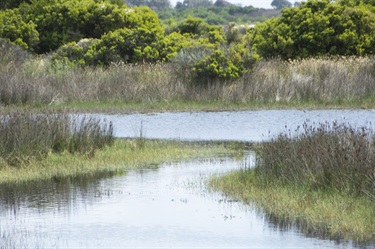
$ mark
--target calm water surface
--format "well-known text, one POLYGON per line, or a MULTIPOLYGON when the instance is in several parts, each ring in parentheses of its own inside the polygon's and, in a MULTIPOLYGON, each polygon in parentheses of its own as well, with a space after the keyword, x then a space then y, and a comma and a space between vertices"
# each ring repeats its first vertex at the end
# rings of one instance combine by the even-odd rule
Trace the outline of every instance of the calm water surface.
MULTIPOLYGON (((85 178, 38 183, 32 186, 23 186, 4 188, 0 189, 0 248, 353 248, 357 246, 352 243, 343 241, 338 242, 316 238, 309 238, 292 227, 282 226, 252 206, 242 204, 236 200, 228 199, 219 193, 213 193, 206 188, 206 180, 214 174, 222 174, 229 171, 254 165, 254 154, 250 152, 244 159, 221 158, 202 160, 161 166, 157 169, 131 171, 124 175, 91 179, 85 178)), ((259 141, 266 140, 281 131, 288 129, 294 130, 309 118, 311 123, 337 120, 341 122, 348 122, 355 126, 370 125, 375 117, 375 110, 365 111, 271 111, 204 113, 167 113, 148 115, 98 115, 114 122, 117 137, 139 136, 140 128, 146 137, 156 138, 196 140, 226 140, 259 141)), ((362 248, 375 248, 373 244, 362 248)))
POLYGON ((289 129, 293 131, 299 126, 301 126, 306 122, 310 125, 321 122, 331 122, 336 121, 340 123, 348 123, 354 126, 373 126, 375 123, 375 110, 318 110, 314 111, 294 110, 265 110, 263 111, 214 112, 199 112, 165 113, 120 115, 97 115, 100 117, 114 122, 117 136, 122 137, 135 137, 139 136, 141 129, 144 136, 150 138, 194 140, 225 140, 248 141, 260 141, 267 140, 276 135, 289 129))

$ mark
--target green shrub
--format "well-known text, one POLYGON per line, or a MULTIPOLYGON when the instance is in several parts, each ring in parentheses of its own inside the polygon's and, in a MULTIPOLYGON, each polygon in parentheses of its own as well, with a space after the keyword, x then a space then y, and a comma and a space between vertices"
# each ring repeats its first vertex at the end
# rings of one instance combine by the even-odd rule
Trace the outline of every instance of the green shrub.
POLYGON ((198 78, 206 78, 210 79, 215 78, 231 79, 239 78, 243 71, 243 69, 241 66, 241 61, 237 61, 236 65, 222 50, 214 50, 210 55, 206 56, 199 60, 194 63, 193 70, 197 75, 198 78))
POLYGON ((330 55, 362 55, 375 53, 375 20, 374 7, 370 6, 355 6, 353 7, 345 6, 326 0, 319 1, 315 0, 310 0, 301 4, 300 7, 283 9, 281 18, 273 18, 255 27, 255 46, 256 50, 261 56, 266 58, 275 57, 280 57, 284 59, 295 58, 303 58, 315 56, 330 55))
POLYGON ((0 11, 0 38, 4 39, 25 49, 32 51, 39 41, 39 34, 37 30, 37 26, 32 20, 26 21, 23 18, 21 13, 17 9, 11 10, 0 11))

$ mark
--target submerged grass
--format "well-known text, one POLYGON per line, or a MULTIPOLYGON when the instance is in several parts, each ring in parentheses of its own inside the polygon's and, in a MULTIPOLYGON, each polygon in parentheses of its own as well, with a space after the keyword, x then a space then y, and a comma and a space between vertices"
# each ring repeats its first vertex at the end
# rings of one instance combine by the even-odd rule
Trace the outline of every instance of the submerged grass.
POLYGON ((375 240, 375 151, 374 134, 371 128, 354 128, 345 124, 332 124, 324 123, 312 126, 304 125, 302 130, 295 134, 282 134, 271 141, 256 146, 257 164, 255 168, 248 170, 241 170, 220 178, 215 178, 210 182, 214 188, 222 190, 227 194, 236 196, 246 201, 254 201, 263 208, 271 218, 281 224, 295 224, 307 233, 324 236, 331 238, 343 238, 358 241, 375 240))
POLYGON ((89 157, 83 154, 72 154, 67 152, 59 153, 49 153, 43 161, 31 160, 27 165, 23 165, 19 167, 3 167, 0 171, 0 184, 13 183, 18 183, 30 181, 54 179, 84 175, 97 175, 101 173, 122 173, 128 170, 134 169, 156 167, 161 163, 184 160, 201 157, 209 157, 228 152, 224 145, 209 143, 190 143, 174 141, 170 141, 148 140, 140 145, 138 139, 116 139, 111 147, 107 146, 96 152, 94 157, 89 157))

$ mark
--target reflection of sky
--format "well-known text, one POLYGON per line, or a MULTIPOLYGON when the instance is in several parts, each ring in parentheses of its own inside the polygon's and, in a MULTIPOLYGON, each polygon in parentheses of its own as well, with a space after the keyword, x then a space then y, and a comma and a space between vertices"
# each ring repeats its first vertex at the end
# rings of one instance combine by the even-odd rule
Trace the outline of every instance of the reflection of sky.
MULTIPOLYGON (((243 6, 248 6, 250 5, 254 7, 261 8, 272 8, 271 4, 272 0, 226 0, 229 2, 235 4, 240 4, 243 6)), ((173 7, 175 6, 178 1, 182 2, 184 0, 170 0, 171 3, 173 7)), ((289 2, 295 3, 294 2, 293 0, 289 2)), ((212 1, 215 2, 215 0, 212 1)))
POLYGON ((355 127, 370 126, 374 129, 375 121, 375 110, 311 110, 307 111, 299 110, 260 110, 258 111, 216 112, 202 112, 160 113, 156 113, 152 115, 141 114, 125 115, 97 115, 98 118, 106 119, 113 122, 115 135, 119 137, 139 137, 141 129, 143 137, 152 138, 190 140, 226 140, 249 141, 258 142, 268 140, 282 132, 294 132, 305 123, 315 126, 320 123, 337 121, 340 124, 345 123, 355 127))

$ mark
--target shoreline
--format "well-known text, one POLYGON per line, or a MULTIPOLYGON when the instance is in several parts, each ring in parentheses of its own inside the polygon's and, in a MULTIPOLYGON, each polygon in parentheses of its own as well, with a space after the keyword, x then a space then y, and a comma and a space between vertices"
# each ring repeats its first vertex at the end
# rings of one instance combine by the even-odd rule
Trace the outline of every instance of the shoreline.
POLYGON ((291 186, 284 186, 277 183, 266 187, 257 182, 252 170, 248 170, 245 175, 240 170, 218 177, 212 177, 209 185, 213 190, 222 192, 226 195, 232 198, 238 199, 245 204, 253 204, 258 207, 267 215, 282 226, 296 226, 298 230, 307 235, 341 241, 350 240, 361 245, 366 243, 375 244, 375 207, 370 199, 343 195, 339 192, 314 191, 307 189, 301 189, 291 186))
POLYGON ((375 109, 375 99, 373 100, 366 100, 353 102, 337 103, 305 102, 283 102, 261 103, 257 102, 249 103, 213 102, 169 101, 159 102, 86 102, 69 102, 52 105, 34 106, 31 105, 21 106, 14 105, 10 106, 0 106, 0 112, 5 113, 24 111, 38 112, 43 111, 78 113, 94 113, 117 114, 127 114, 140 113, 144 114, 151 113, 176 112, 215 112, 238 111, 261 110, 346 110, 344 109, 353 110, 367 110, 375 109))

